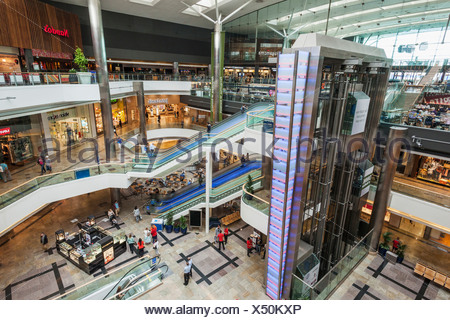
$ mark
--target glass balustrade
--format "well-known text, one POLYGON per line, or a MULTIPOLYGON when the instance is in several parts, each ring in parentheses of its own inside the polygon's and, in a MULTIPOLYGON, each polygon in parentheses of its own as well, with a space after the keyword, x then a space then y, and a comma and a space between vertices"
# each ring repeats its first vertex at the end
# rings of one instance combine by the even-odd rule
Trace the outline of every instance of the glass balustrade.
POLYGON ((263 187, 265 179, 263 176, 253 181, 254 185, 253 188, 257 189, 252 193, 248 192, 246 187, 248 183, 245 183, 242 187, 243 192, 242 201, 246 204, 267 215, 269 215, 270 205, 269 201, 263 199, 262 197, 264 193, 263 191, 263 187))
POLYGON ((292 287, 291 300, 325 300, 346 278, 358 264, 360 262, 365 258, 369 251, 369 247, 372 234, 372 229, 368 234, 358 241, 356 245, 325 275, 313 286, 311 286, 304 282, 301 278, 294 274, 292 281, 292 287))

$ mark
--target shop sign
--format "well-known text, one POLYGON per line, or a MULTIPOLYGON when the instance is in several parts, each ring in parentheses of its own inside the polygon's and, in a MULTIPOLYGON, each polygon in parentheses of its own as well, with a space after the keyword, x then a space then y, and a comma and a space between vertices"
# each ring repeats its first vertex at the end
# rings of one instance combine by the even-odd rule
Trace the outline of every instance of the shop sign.
POLYGON ((150 104, 163 104, 163 103, 167 104, 168 102, 168 98, 161 98, 159 99, 149 99, 148 102, 150 104))
POLYGON ((67 29, 61 30, 54 29, 53 27, 46 25, 45 24, 44 28, 43 28, 45 32, 52 34, 58 35, 64 37, 69 38, 68 31, 67 29))
POLYGON ((60 111, 58 112, 48 112, 47 114, 48 118, 47 116, 48 121, 56 121, 68 118, 72 118, 76 117, 76 112, 75 108, 72 108, 72 109, 60 111))
POLYGON ((11 133, 11 131, 10 127, 6 127, 8 128, 1 128, 0 131, 0 136, 5 135, 7 135, 11 133))
POLYGON ((424 96, 424 102, 427 104, 446 105, 450 105, 450 95, 446 94, 429 94, 424 96))

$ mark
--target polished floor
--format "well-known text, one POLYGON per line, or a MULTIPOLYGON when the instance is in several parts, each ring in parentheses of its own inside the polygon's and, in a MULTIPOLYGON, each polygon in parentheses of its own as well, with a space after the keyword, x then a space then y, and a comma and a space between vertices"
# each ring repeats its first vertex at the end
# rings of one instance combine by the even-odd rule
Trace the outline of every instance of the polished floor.
MULTIPOLYGON (((105 213, 110 206, 109 189, 52 204, 4 236, 0 240, 0 298, 9 300, 38 299, 52 299, 122 266, 137 259, 137 255, 126 252, 92 275, 87 275, 56 252, 54 232, 59 229, 69 232, 78 230, 75 223, 85 221, 88 215, 95 215, 98 224, 114 233, 119 231, 107 221, 105 213), (49 247, 45 252, 39 242, 39 234, 44 231, 49 237, 49 247)), ((263 288, 264 261, 257 253, 247 257, 245 242, 254 229, 241 221, 230 226, 231 233, 225 250, 219 251, 214 242, 214 229, 207 234, 193 231, 185 235, 173 233, 168 234, 163 232, 159 234, 161 261, 169 267, 170 275, 163 280, 163 284, 142 297, 142 299, 268 299, 263 288), (192 257, 194 266, 193 276, 188 286, 183 286, 183 268, 186 257, 192 257)), ((138 197, 131 197, 123 201, 119 221, 119 228, 138 237, 144 237, 144 229, 150 226, 151 216, 143 214, 143 221, 137 224, 131 212, 135 205, 141 206, 145 200, 138 197)), ((155 251, 149 246, 146 250, 152 257, 155 251)))
POLYGON ((355 269, 330 297, 330 299, 337 300, 450 300, 450 291, 431 281, 415 274, 413 264, 407 262, 400 264, 393 264, 382 258, 378 255, 368 255, 355 269))

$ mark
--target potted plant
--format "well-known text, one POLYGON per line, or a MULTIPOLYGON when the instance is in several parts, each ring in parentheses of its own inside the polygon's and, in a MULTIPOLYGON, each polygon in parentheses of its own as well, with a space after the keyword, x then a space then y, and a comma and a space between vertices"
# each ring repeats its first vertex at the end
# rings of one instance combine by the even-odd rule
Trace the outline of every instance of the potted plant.
POLYGON ((386 253, 389 249, 389 243, 391 240, 392 233, 388 231, 384 233, 383 234, 383 241, 379 246, 379 252, 383 258, 384 256, 385 258, 386 253))
POLYGON ((179 233, 180 231, 180 225, 178 220, 174 222, 174 231, 175 233, 179 233))
POLYGON ((69 82, 72 83, 77 83, 78 81, 78 79, 76 73, 77 72, 76 69, 73 68, 69 70, 69 82))
POLYGON ((252 200, 254 192, 253 184, 253 180, 251 176, 252 175, 248 175, 248 180, 245 186, 245 188, 247 192, 246 196, 248 200, 252 200))
POLYGON ((406 251, 407 245, 405 244, 401 244, 398 246, 397 253, 397 263, 402 263, 402 262, 404 259, 405 249, 406 251))
POLYGON ((187 232, 187 220, 185 216, 181 216, 179 220, 180 220, 181 233, 184 234, 188 233, 187 232))
POLYGON ((80 72, 77 72, 78 77, 79 79, 79 83, 84 84, 90 84, 91 82, 91 73, 87 71, 88 60, 86 58, 82 50, 78 47, 77 47, 74 54, 75 57, 73 63, 78 66, 80 72))
POLYGON ((165 224, 165 228, 167 233, 171 233, 173 230, 173 213, 169 213, 167 216, 167 218, 165 224))

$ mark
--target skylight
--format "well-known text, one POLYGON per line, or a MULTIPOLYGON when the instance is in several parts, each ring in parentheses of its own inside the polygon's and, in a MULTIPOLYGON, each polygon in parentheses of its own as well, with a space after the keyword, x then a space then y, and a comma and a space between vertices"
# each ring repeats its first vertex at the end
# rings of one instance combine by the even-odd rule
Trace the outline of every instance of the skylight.
MULTIPOLYGON (((207 12, 214 8, 215 8, 215 0, 201 0, 194 3, 196 4, 190 5, 200 12, 203 13, 207 12)), ((182 11, 182 13, 196 16, 200 15, 194 10, 190 8, 186 8, 186 9, 182 11)), ((225 4, 233 0, 217 0, 218 5, 220 5, 225 4)))
POLYGON ((153 6, 162 0, 129 0, 130 2, 144 5, 153 6))

